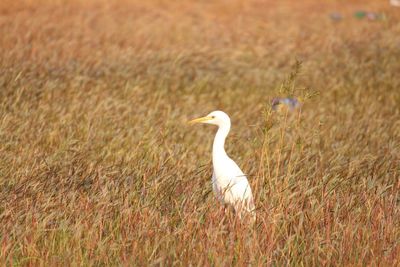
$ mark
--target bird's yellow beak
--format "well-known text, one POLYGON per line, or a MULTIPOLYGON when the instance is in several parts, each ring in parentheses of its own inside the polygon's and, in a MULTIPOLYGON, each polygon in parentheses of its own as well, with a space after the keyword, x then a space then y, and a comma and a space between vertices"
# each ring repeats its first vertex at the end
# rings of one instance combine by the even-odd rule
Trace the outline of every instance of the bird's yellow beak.
POLYGON ((205 116, 207 117, 203 117, 192 120, 187 123, 191 125, 192 125, 196 123, 200 123, 210 120, 214 119, 210 116, 205 116))

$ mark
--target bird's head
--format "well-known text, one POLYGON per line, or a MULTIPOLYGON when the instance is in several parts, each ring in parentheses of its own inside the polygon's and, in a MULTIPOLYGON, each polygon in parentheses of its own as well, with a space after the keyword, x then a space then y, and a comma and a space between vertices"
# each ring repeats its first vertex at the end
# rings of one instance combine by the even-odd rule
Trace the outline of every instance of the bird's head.
POLYGON ((222 111, 214 111, 210 113, 207 116, 195 119, 188 122, 190 124, 200 123, 211 124, 219 126, 219 127, 228 126, 230 127, 230 119, 228 115, 222 111))

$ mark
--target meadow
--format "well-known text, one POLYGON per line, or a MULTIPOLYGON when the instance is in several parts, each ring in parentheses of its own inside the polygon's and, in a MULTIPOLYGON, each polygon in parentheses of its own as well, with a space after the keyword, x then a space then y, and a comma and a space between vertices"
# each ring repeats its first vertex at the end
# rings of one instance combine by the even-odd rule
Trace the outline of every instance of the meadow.
POLYGON ((400 9, 391 6, 385 1, 319 1, 227 0, 209 1, 121 0, 117 1, 49 0, 1 0, 0 8, 0 266, 395 266, 400 264, 400 9), (232 214, 226 214, 213 196, 211 185, 211 148, 216 128, 201 125, 189 126, 186 121, 207 114, 214 110, 223 110, 231 116, 232 128, 225 149, 248 176, 255 198, 257 221, 254 227, 241 222, 232 214), (278 96, 295 96, 303 101, 300 112, 271 112, 271 100, 278 96), (353 17, 357 9, 378 12, 384 16, 375 21, 353 17), (341 12, 342 20, 331 20, 330 12, 341 12))

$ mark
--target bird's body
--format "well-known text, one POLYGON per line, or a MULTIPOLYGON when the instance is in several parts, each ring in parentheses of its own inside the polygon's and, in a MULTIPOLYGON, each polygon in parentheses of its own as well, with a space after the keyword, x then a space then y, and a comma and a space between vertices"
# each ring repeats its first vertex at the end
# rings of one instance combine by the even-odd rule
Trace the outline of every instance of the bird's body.
POLYGON ((286 109, 292 112, 301 108, 301 103, 298 99, 290 97, 282 98, 277 97, 279 98, 274 98, 272 101, 272 110, 281 112, 286 109))
POLYGON ((214 111, 205 117, 190 121, 193 123, 197 123, 197 122, 217 125, 219 127, 213 143, 212 158, 213 168, 212 185, 214 193, 219 201, 225 204, 231 205, 240 216, 250 214, 252 218, 255 218, 255 208, 251 189, 246 176, 238 166, 226 153, 224 148, 225 140, 230 130, 231 123, 228 115, 221 111, 214 111))

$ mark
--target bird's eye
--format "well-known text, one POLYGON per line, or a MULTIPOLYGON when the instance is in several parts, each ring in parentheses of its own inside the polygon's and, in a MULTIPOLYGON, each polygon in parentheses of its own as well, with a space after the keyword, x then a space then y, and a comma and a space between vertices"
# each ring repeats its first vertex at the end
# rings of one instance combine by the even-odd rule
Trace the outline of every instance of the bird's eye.
POLYGON ((212 119, 215 119, 215 116, 211 116, 212 119))

